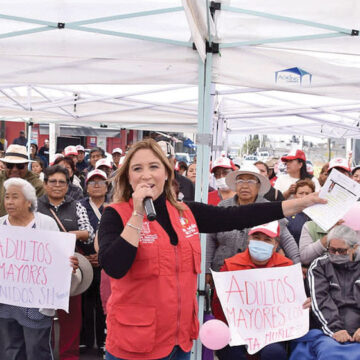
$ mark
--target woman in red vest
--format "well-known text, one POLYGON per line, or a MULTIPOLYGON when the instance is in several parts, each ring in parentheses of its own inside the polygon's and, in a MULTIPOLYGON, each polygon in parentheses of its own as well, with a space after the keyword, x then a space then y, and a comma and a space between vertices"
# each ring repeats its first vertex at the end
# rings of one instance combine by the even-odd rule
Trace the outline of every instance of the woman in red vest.
POLYGON ((107 325, 106 360, 141 359, 162 359, 185 360, 189 359, 193 341, 198 336, 198 320, 196 295, 197 287, 197 275, 201 272, 200 245, 199 232, 209 233, 255 226, 288 216, 301 211, 306 207, 321 201, 315 193, 307 197, 283 202, 263 203, 225 208, 194 202, 178 203, 172 189, 173 170, 168 160, 157 143, 150 138, 133 145, 114 179, 114 203, 106 208, 102 217, 99 229, 99 259, 102 267, 111 278, 111 295, 107 305, 107 325), (147 221, 143 204, 146 197, 152 198, 157 215, 156 221, 147 221))

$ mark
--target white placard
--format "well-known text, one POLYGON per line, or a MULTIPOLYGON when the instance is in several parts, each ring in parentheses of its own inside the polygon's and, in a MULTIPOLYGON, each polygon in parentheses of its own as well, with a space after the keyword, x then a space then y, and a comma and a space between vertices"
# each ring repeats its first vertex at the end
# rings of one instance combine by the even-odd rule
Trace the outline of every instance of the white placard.
POLYGON ((324 230, 327 231, 337 223, 350 209, 360 197, 360 185, 334 168, 331 172, 326 181, 319 194, 319 197, 327 199, 327 204, 317 204, 306 208, 303 212, 307 215, 324 230))
POLYGON ((0 303, 31 308, 63 309, 68 312, 70 286, 71 282, 72 269, 69 258, 74 252, 76 238, 74 234, 53 231, 49 231, 13 226, 1 225, 0 230, 0 303))
POLYGON ((293 266, 221 272, 212 272, 216 290, 229 326, 231 335, 230 346, 247 345, 248 354, 254 354, 269 344, 288 340, 300 337, 306 334, 309 329, 309 309, 304 310, 302 306, 306 299, 303 281, 302 269, 300 263, 293 266))

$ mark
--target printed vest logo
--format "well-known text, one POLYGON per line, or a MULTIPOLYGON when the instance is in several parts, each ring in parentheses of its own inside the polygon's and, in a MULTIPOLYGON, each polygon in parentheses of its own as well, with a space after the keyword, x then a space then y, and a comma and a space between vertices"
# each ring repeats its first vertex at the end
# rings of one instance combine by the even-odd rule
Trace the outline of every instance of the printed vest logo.
POLYGON ((297 67, 293 67, 295 68, 291 68, 275 72, 275 83, 281 85, 294 86, 292 85, 299 86, 310 86, 312 81, 312 74, 304 70, 297 67))
POLYGON ((151 234, 150 226, 148 221, 144 221, 142 225, 142 228, 139 241, 144 244, 152 244, 158 237, 158 235, 156 234, 151 234))
POLYGON ((198 234, 197 224, 189 224, 189 220, 187 218, 181 217, 180 219, 180 223, 182 227, 183 232, 185 233, 185 237, 188 238, 189 238, 197 234, 198 234))

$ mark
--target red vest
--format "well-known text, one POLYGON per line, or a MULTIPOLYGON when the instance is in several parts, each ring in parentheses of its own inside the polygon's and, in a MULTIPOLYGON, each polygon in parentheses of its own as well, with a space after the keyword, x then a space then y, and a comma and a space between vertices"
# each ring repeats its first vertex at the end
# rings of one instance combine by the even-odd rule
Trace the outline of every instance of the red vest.
MULTIPOLYGON (((107 333, 106 350, 116 357, 127 359, 157 359, 169 355, 175 345, 179 345, 184 351, 190 351, 192 346, 192 340, 197 338, 198 332, 198 314, 196 294, 197 288, 197 275, 201 270, 201 250, 198 229, 192 213, 184 204, 185 209, 180 217, 179 211, 167 201, 166 205, 170 218, 171 223, 178 237, 179 242, 177 246, 172 245, 168 235, 157 221, 150 222, 144 218, 140 240, 135 260, 127 274, 121 279, 111 279, 111 294, 107 307, 107 333)), ((133 210, 131 199, 129 203, 119 203, 110 205, 120 214, 124 226, 131 216, 133 210)))

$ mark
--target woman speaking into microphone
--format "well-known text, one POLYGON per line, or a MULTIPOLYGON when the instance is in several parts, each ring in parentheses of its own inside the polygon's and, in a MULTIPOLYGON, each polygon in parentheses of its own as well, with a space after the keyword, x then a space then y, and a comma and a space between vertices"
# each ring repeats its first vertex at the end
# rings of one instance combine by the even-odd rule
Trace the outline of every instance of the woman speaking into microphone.
POLYGON ((114 179, 114 203, 107 207, 102 217, 99 229, 99 259, 102 267, 111 278, 111 295, 107 305, 107 324, 106 359, 161 359, 184 360, 190 359, 191 342, 198 337, 198 322, 196 292, 197 288, 197 276, 201 270, 201 250, 199 233, 211 233, 251 227, 292 215, 315 203, 323 202, 315 193, 303 198, 281 202, 259 203, 244 206, 224 207, 216 207, 197 202, 181 203, 177 202, 172 186, 173 170, 168 160, 157 143, 151 139, 146 139, 133 145, 114 179), (148 197, 152 198, 157 216, 155 221, 148 221, 144 208, 144 200, 148 197))

